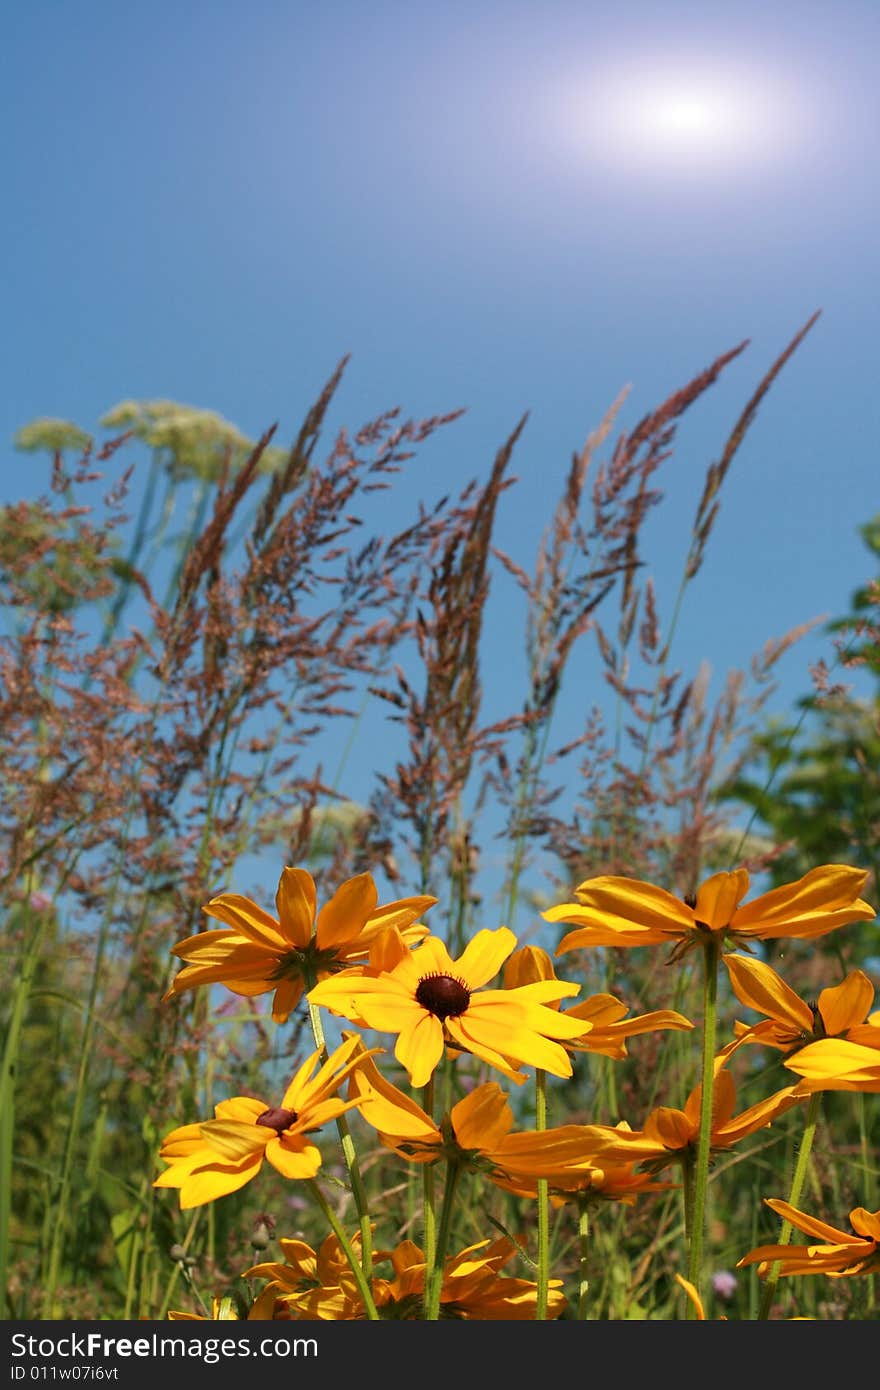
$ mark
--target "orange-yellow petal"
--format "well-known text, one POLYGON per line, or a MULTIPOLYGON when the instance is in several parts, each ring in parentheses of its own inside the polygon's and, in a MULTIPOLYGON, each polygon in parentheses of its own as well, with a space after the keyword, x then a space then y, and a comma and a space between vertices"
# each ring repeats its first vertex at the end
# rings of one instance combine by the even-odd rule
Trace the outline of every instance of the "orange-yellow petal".
POLYGON ((289 945, 282 933, 278 922, 251 900, 240 894, 229 893, 217 896, 201 908, 205 914, 223 922, 239 934, 270 953, 276 955, 286 951, 289 945))
POLYGON ((728 971, 734 992, 739 1000, 746 1006, 775 1020, 789 1025, 797 1032, 813 1033, 813 1018, 811 1010, 769 965, 754 958, 741 955, 727 954, 722 959, 728 971))
POLYGON ((451 1121, 459 1146, 467 1150, 478 1149, 485 1150, 494 1149, 514 1126, 514 1116, 506 1096, 496 1082, 486 1082, 457 1102, 451 1111, 451 1121))
POLYGON ((749 889, 749 873, 744 869, 739 869, 733 872, 721 872, 709 878, 698 889, 693 915, 696 920, 703 923, 714 931, 722 931, 728 926, 734 915, 737 905, 749 889))
POLYGON ((369 873, 364 873, 345 880, 318 913, 316 932, 316 941, 319 949, 331 949, 340 947, 358 936, 371 912, 375 909, 378 898, 375 882, 369 873))
POLYGON ((857 969, 850 972, 841 984, 821 990, 818 1000, 818 1007, 826 1032, 830 1036, 841 1034, 853 1026, 864 1024, 874 999, 874 988, 866 974, 857 969))
POLYGON ((278 913, 280 930, 288 943, 296 948, 303 949, 309 945, 312 937, 317 898, 314 879, 307 870, 285 865, 280 878, 276 895, 276 909, 278 913))

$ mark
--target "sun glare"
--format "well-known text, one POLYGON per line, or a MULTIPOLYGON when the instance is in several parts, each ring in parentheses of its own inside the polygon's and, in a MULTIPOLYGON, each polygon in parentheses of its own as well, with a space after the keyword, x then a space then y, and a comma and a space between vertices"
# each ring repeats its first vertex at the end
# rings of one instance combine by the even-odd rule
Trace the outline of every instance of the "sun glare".
POLYGON ((646 61, 642 66, 616 70, 596 69, 567 88, 564 116, 569 147, 576 145, 592 162, 609 164, 621 169, 702 174, 715 168, 721 174, 737 164, 756 167, 777 157, 803 129, 803 118, 786 84, 754 70, 709 72, 708 65, 668 72, 646 61))

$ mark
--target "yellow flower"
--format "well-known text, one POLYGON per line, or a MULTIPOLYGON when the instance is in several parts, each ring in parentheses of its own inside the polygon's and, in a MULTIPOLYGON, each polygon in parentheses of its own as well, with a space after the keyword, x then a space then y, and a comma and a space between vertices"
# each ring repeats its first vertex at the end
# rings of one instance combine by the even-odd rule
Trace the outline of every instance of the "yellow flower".
POLYGON ((255 996, 274 991, 272 1018, 276 1023, 284 1023, 298 1003, 308 982, 323 979, 334 971, 366 960, 375 938, 387 927, 396 927, 408 945, 423 939, 429 930, 416 919, 438 900, 425 894, 378 906, 378 893, 372 876, 366 872, 345 881, 317 914, 316 886, 310 873, 302 868, 284 867, 276 895, 276 919, 247 897, 234 893, 220 894, 201 909, 209 916, 226 924, 225 929, 201 932, 177 944, 171 952, 189 963, 179 971, 165 996, 165 1000, 202 985, 220 983, 237 995, 255 996))
POLYGON ((577 928, 563 937, 555 954, 587 946, 633 947, 668 942, 675 944, 674 956, 697 945, 710 935, 739 942, 785 937, 816 938, 852 921, 873 919, 876 911, 858 896, 867 881, 867 871, 831 863, 813 869, 796 882, 778 887, 742 905, 750 882, 747 869, 714 875, 702 884, 694 898, 682 899, 659 887, 627 877, 601 876, 582 882, 576 890, 577 902, 561 904, 542 913, 546 921, 571 923, 577 928))
POLYGON ((873 1046, 847 1039, 823 1039, 811 1043, 785 1060, 785 1066, 802 1078, 796 1089, 803 1094, 825 1090, 874 1093, 880 1092, 880 1035, 873 1046))
POLYGON ((387 930, 376 945, 384 960, 380 974, 356 975, 349 971, 325 980, 310 992, 307 999, 372 1030, 399 1034, 394 1054, 408 1072, 413 1087, 425 1087, 447 1047, 474 1054, 519 1083, 525 1078, 511 1066, 532 1065, 564 1078, 573 1075, 570 1060, 557 1039, 570 1039, 584 1032, 584 1022, 565 1018, 547 1005, 580 990, 576 984, 546 981, 511 990, 480 990, 497 973, 517 942, 513 932, 504 928, 479 931, 456 961, 451 958, 443 941, 431 936, 413 950, 405 950, 398 934, 387 930))
POLYGON ((349 1097, 357 1097, 362 1116, 378 1131, 383 1144, 415 1162, 430 1163, 449 1157, 471 1170, 480 1172, 510 1191, 512 1182, 533 1183, 528 1195, 534 1195, 534 1181, 541 1176, 554 1180, 572 1164, 583 1164, 591 1153, 598 1153, 606 1146, 603 1136, 597 1136, 591 1146, 583 1126, 569 1125, 543 1130, 513 1131, 514 1115, 505 1094, 495 1081, 482 1084, 457 1102, 439 1126, 412 1100, 383 1077, 370 1058, 350 1076, 349 1097))
POLYGON ((340 1100, 336 1092, 355 1068, 362 1064, 362 1054, 358 1056, 357 1038, 343 1042, 314 1073, 322 1054, 316 1051, 303 1063, 285 1092, 280 1107, 272 1107, 262 1100, 241 1096, 217 1103, 213 1121, 184 1125, 167 1134, 159 1154, 170 1166, 153 1182, 156 1188, 179 1188, 181 1210, 197 1206, 240 1189, 258 1173, 265 1157, 285 1178, 312 1179, 321 1166, 321 1152, 307 1136, 358 1103, 340 1100))
POLYGON ((850 1210, 849 1217, 852 1232, 845 1232, 806 1214, 779 1199, 765 1199, 767 1205, 785 1221, 808 1236, 814 1237, 817 1243, 808 1245, 766 1245, 755 1248, 739 1261, 737 1267, 757 1263, 759 1276, 763 1277, 778 1260, 778 1275, 823 1274, 833 1278, 849 1277, 861 1273, 876 1272, 880 1267, 880 1211, 870 1212, 861 1207, 850 1210))
MULTIPOLYGON (((658 1010, 627 1019, 628 1006, 612 994, 598 993, 561 1012, 564 1017, 583 1020, 589 1027, 582 1037, 564 1041, 568 1050, 605 1055, 617 1061, 627 1057, 626 1038, 657 1030, 692 1031, 694 1024, 676 1011, 658 1010)), ((504 977, 505 988, 513 988, 539 980, 556 980, 552 958, 541 947, 525 946, 514 953, 505 966, 504 977)))
POLYGON ((278 1299, 274 1289, 267 1286, 246 1309, 232 1296, 212 1297, 211 1314, 207 1315, 170 1310, 167 1316, 169 1320, 290 1320, 290 1310, 284 1302, 278 1299))
MULTIPOLYGON (((483 1240, 448 1258, 444 1263, 440 1300, 440 1319, 471 1320, 535 1320, 537 1284, 499 1272, 520 1249, 513 1240, 505 1237, 491 1242, 483 1240)), ((248 1272, 249 1276, 271 1271, 275 1296, 283 1298, 295 1316, 305 1319, 363 1320, 364 1306, 354 1283, 314 1282, 324 1278, 335 1279, 335 1270, 317 1260, 308 1246, 295 1253, 290 1269, 277 1265, 259 1266, 248 1272), (304 1256, 305 1250, 314 1258, 311 1263, 304 1256)), ((374 1263, 391 1262, 392 1277, 373 1276, 370 1289, 382 1320, 419 1320, 423 1314, 426 1266, 423 1251, 408 1239, 390 1251, 376 1252, 374 1263)), ((559 1279, 551 1279, 548 1298, 548 1317, 559 1317, 566 1303, 559 1279)), ((288 1246, 301 1243, 281 1242, 288 1257, 288 1246)))
MULTIPOLYGON (((552 1204, 557 1208, 571 1202, 590 1207, 610 1203, 633 1206, 640 1196, 676 1189, 679 1184, 666 1181, 657 1181, 653 1173, 637 1171, 635 1164, 616 1161, 607 1163, 601 1152, 602 1139, 597 1138, 594 1142, 600 1147, 594 1159, 584 1162, 583 1157, 572 1166, 563 1165, 547 1175, 552 1204)), ((500 1187, 522 1197, 533 1197, 537 1195, 537 1178, 533 1176, 515 1176, 498 1169, 492 1179, 500 1187)), ((582 1154, 589 1147, 584 1140, 582 1154)))
POLYGON ((858 969, 851 971, 839 985, 822 990, 815 1006, 805 1003, 769 965, 753 958, 737 955, 723 955, 723 960, 729 974, 734 993, 745 1006, 766 1016, 766 1021, 750 1027, 737 1021, 734 1026, 738 1039, 724 1051, 728 1055, 744 1043, 760 1043, 788 1054, 817 1039, 845 1037, 851 1041, 880 1046, 880 1011, 869 1014, 874 998, 874 988, 866 974, 858 969))
MULTIPOLYGON (((345 1320, 363 1316, 363 1305, 356 1281, 346 1255, 335 1233, 330 1232, 316 1251, 303 1240, 281 1239, 279 1243, 284 1260, 257 1264, 243 1273, 243 1279, 263 1278, 270 1280, 263 1292, 283 1301, 283 1305, 301 1316, 337 1320, 345 1320)), ((361 1257, 362 1234, 359 1230, 348 1238, 356 1259, 361 1257)), ((388 1258, 388 1251, 375 1251, 374 1262, 388 1258)))
MULTIPOLYGON (((607 1140, 599 1162, 611 1162, 614 1158, 635 1163, 648 1163, 657 1171, 671 1162, 684 1160, 690 1150, 696 1149, 700 1125, 701 1086, 696 1086, 689 1095, 683 1110, 658 1106, 649 1115, 642 1130, 635 1131, 623 1126, 584 1126, 587 1131, 596 1131, 607 1140)), ((762 1101, 735 1115, 736 1092, 734 1080, 716 1061, 710 1148, 713 1153, 728 1149, 759 1129, 767 1127, 776 1119, 804 1099, 804 1093, 795 1085, 781 1089, 762 1101)))

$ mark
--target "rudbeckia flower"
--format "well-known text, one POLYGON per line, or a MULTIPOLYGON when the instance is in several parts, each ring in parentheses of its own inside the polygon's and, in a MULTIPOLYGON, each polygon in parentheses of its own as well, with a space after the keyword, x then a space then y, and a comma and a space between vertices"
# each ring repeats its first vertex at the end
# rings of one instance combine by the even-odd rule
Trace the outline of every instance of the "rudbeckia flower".
POLYGON ((722 956, 736 997, 747 1007, 766 1016, 767 1020, 750 1027, 738 1021, 734 1025, 737 1040, 724 1050, 728 1055, 744 1043, 759 1043, 789 1054, 817 1039, 842 1038, 880 1047, 880 1010, 869 1014, 874 998, 874 988, 864 971, 856 969, 850 972, 840 984, 821 991, 816 1005, 806 1004, 770 966, 754 958, 731 954, 722 956))
POLYGON ((846 1232, 808 1215, 779 1199, 765 1199, 767 1205, 791 1226, 814 1238, 816 1243, 805 1245, 763 1245, 752 1250, 738 1262, 738 1267, 757 1263, 759 1276, 765 1276, 774 1265, 779 1275, 824 1274, 836 1279, 880 1270, 880 1211, 870 1212, 859 1206, 848 1213, 852 1232, 846 1232))
POLYGON ((424 938, 429 932, 417 919, 438 900, 425 894, 378 905, 378 893, 372 876, 366 872, 345 881, 318 912, 316 886, 311 874, 302 868, 284 867, 276 894, 276 918, 248 898, 234 893, 220 894, 201 909, 209 916, 226 924, 224 929, 204 931, 176 944, 171 953, 186 961, 164 996, 165 1000, 202 985, 220 983, 237 995, 255 996, 274 991, 272 1018, 277 1023, 284 1023, 298 1003, 308 982, 323 979, 333 971, 366 962, 372 943, 384 929, 395 926, 408 946, 424 938))
MULTIPOLYGON (((608 1141, 599 1162, 610 1162, 615 1158, 625 1162, 650 1164, 656 1172, 671 1162, 682 1161, 697 1145, 700 1125, 701 1085, 690 1092, 683 1110, 658 1106, 649 1115, 642 1130, 634 1131, 622 1126, 584 1126, 586 1131, 596 1131, 608 1141)), ((766 1127, 806 1097, 799 1087, 793 1085, 779 1090, 764 1100, 735 1115, 736 1092, 734 1080, 723 1068, 717 1066, 713 1089, 713 1106, 710 1149, 713 1153, 729 1149, 758 1130, 766 1127)))
MULTIPOLYGON (((440 1319, 452 1320, 535 1320, 537 1284, 499 1272, 518 1252, 518 1245, 507 1237, 490 1242, 484 1239, 444 1261, 440 1300, 440 1319)), ((309 1278, 306 1262, 298 1251, 290 1270, 278 1265, 258 1266, 248 1274, 272 1271, 274 1295, 284 1299, 296 1317, 303 1319, 362 1320, 365 1313, 355 1284, 332 1284, 303 1287, 309 1278)), ((409 1239, 388 1252, 376 1252, 374 1264, 388 1259, 392 1267, 392 1277, 372 1277, 371 1291, 381 1319, 388 1320, 421 1320, 424 1305, 426 1264, 422 1250, 409 1239)), ((558 1317, 566 1307, 561 1280, 552 1279, 548 1293, 548 1317, 558 1317)), ((326 1274, 315 1260, 315 1276, 326 1274)))
POLYGON ((585 1032, 584 1022, 565 1018, 547 1004, 577 993, 580 986, 558 981, 543 981, 512 990, 480 988, 498 972, 516 944, 514 933, 505 927, 479 931, 456 960, 452 959, 443 941, 431 936, 412 950, 404 950, 398 934, 386 930, 377 945, 384 967, 379 974, 355 975, 349 971, 325 980, 307 994, 310 1003, 326 1006, 330 1011, 372 1030, 399 1034, 394 1054, 407 1071, 414 1088, 426 1086, 447 1047, 474 1054, 518 1083, 525 1079, 514 1067, 531 1065, 563 1078, 572 1075, 571 1062, 557 1039, 571 1039, 585 1032))
MULTIPOLYGON (((809 1044, 785 1060, 785 1066, 802 1078, 797 1088, 802 1094, 825 1090, 873 1093, 880 1092, 880 1036, 878 1040, 871 1046, 845 1038, 822 1039, 809 1044)), ((874 1030, 880 1035, 880 1029, 874 1030)))
POLYGON ((577 902, 560 904, 542 913, 546 921, 571 923, 577 929, 564 935, 555 954, 588 946, 633 947, 670 942, 676 956, 714 935, 721 940, 743 943, 759 939, 792 938, 816 938, 853 921, 874 919, 875 910, 858 896, 867 881, 867 871, 843 865, 829 864, 812 869, 796 882, 777 887, 743 904, 750 880, 747 869, 719 873, 704 881, 694 898, 680 898, 650 883, 619 876, 601 876, 583 881, 575 891, 577 902))
MULTIPOLYGON (((565 1041, 564 1045, 572 1051, 600 1054, 620 1061, 627 1056, 626 1038, 660 1030, 688 1031, 694 1028, 693 1022, 673 1010, 658 1010, 628 1018, 628 1005, 609 993, 597 993, 561 1012, 565 1018, 583 1020, 586 1030, 582 1037, 565 1041)), ((526 945, 514 953, 505 965, 504 982, 506 988, 514 988, 540 980, 556 980, 553 959, 541 948, 526 945)))
POLYGON ((232 1296, 212 1297, 210 1315, 171 1310, 167 1314, 168 1320, 290 1320, 291 1316, 290 1311, 286 1304, 277 1297, 274 1289, 267 1287, 246 1308, 240 1300, 232 1296))
POLYGON ((417 1163, 431 1163, 446 1158, 485 1175, 502 1187, 518 1179, 556 1178, 572 1164, 585 1162, 588 1155, 604 1149, 604 1139, 599 1135, 591 1146, 583 1126, 569 1125, 541 1130, 514 1131, 514 1115, 506 1096, 496 1082, 483 1083, 458 1101, 438 1126, 413 1100, 385 1079, 370 1057, 349 1078, 348 1096, 358 1098, 359 1110, 386 1146, 417 1163))
MULTIPOLYGON (((589 1207, 612 1203, 633 1206, 640 1196, 673 1190, 678 1183, 657 1180, 652 1172, 638 1171, 634 1163, 605 1162, 600 1152, 588 1162, 581 1161, 575 1166, 563 1166, 548 1175, 548 1184, 551 1201, 558 1208, 572 1202, 589 1207)), ((515 1176, 503 1170, 496 1170, 493 1179, 496 1185, 521 1197, 535 1197, 537 1193, 537 1177, 515 1176)))
MULTIPOLYGON (((258 1264, 243 1272, 242 1279, 261 1278, 270 1280, 262 1293, 284 1301, 284 1306, 305 1316, 341 1320, 363 1315, 363 1305, 350 1264, 336 1234, 331 1231, 316 1251, 304 1241, 282 1238, 279 1243, 284 1260, 258 1264), (314 1298, 315 1291, 320 1291, 327 1296, 314 1298), (312 1307, 309 1311, 305 1310, 311 1301, 312 1307)), ((362 1234, 359 1230, 348 1238, 356 1258, 361 1259, 362 1234)), ((373 1261, 388 1259, 388 1251, 375 1251, 373 1261)))
POLYGON ((280 1106, 274 1107, 259 1099, 239 1096, 217 1103, 213 1121, 184 1125, 168 1134, 161 1145, 160 1156, 170 1166, 153 1182, 156 1188, 179 1188, 181 1210, 197 1206, 236 1191, 258 1174, 265 1158, 286 1178, 312 1179, 321 1167, 321 1153, 308 1136, 358 1103, 341 1100, 336 1093, 354 1069, 363 1063, 358 1048, 359 1038, 344 1041, 315 1072, 322 1054, 317 1050, 302 1064, 285 1092, 280 1106))

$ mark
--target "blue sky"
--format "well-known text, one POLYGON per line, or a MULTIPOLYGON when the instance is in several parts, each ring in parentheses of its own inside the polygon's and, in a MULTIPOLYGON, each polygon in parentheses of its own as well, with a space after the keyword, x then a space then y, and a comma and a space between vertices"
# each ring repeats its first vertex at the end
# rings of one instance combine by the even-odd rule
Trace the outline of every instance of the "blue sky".
MULTIPOLYGON (((10 442, 17 427, 39 415, 71 418, 89 429, 119 399, 166 397, 219 411, 254 436, 275 420, 286 441, 342 354, 352 354, 332 423, 355 427, 391 405, 414 417, 467 407, 386 502, 387 530, 406 523, 414 508, 487 473, 495 451, 526 409, 531 413, 499 516, 497 542, 528 569, 571 457, 623 386, 632 386, 622 420, 630 425, 720 353, 748 337, 751 346, 682 424, 648 558, 668 615, 704 474, 762 373, 816 308, 823 315, 766 400, 728 479, 705 567, 688 597, 673 656, 688 671, 705 658, 720 680, 769 639, 818 614, 841 612, 868 569, 857 527, 877 511, 878 107, 880 8, 874 3, 514 3, 233 3, 67 4, 37 0, 6 15, 0 107, 8 137, 3 162, 4 333, 0 427, 7 443, 0 498, 31 495, 43 480, 10 442)), ((508 580, 498 578, 487 675, 488 713, 501 713, 522 672, 519 601, 508 580)), ((807 688, 809 664, 828 649, 819 637, 801 643, 780 667, 782 705, 807 688)), ((585 656, 568 718, 598 692, 585 656)))

